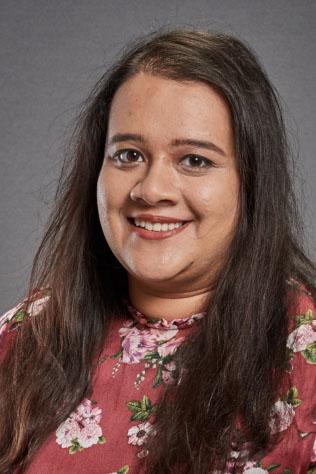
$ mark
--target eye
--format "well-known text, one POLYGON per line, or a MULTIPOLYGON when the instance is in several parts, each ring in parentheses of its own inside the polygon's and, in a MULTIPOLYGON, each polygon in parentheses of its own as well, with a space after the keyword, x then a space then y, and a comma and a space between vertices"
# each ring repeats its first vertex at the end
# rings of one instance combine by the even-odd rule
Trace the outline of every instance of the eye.
POLYGON ((143 161, 143 156, 138 151, 131 149, 126 149, 124 150, 120 150, 115 153, 111 159, 112 159, 119 162, 123 164, 141 162, 143 161))
POLYGON ((209 168, 213 166, 213 163, 209 160, 205 158, 198 155, 188 155, 183 158, 182 157, 181 163, 184 163, 186 167, 187 166, 191 168, 198 169, 204 169, 209 168))

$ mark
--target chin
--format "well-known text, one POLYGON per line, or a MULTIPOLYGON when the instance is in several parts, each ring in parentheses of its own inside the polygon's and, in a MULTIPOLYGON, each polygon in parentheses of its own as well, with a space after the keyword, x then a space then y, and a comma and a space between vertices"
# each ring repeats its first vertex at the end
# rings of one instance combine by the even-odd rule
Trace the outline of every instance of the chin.
POLYGON ((171 280, 172 281, 176 279, 181 270, 177 269, 166 271, 166 269, 162 270, 156 268, 151 272, 149 268, 143 269, 135 269, 135 267, 132 271, 128 270, 129 273, 139 281, 143 281, 145 283, 151 283, 149 284, 167 282, 171 280))
POLYGON ((130 279, 137 281, 139 285, 150 288, 153 290, 161 291, 164 293, 177 293, 188 289, 191 291, 199 275, 196 271, 193 260, 179 261, 174 263, 173 265, 165 265, 160 262, 155 264, 153 261, 147 260, 147 264, 143 266, 142 262, 138 261, 138 265, 134 264, 126 265, 125 268, 130 279))

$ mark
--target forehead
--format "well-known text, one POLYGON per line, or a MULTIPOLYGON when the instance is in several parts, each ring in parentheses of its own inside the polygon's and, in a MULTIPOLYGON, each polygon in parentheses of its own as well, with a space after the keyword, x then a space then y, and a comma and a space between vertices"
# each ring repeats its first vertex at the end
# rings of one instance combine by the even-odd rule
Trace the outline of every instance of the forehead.
POLYGON ((196 139, 210 138, 210 136, 231 139, 232 132, 230 111, 225 99, 212 87, 199 81, 178 81, 143 73, 138 73, 123 84, 116 93, 113 99, 110 112, 108 135, 120 132, 159 134, 171 138, 175 135, 188 136, 194 134, 196 139))

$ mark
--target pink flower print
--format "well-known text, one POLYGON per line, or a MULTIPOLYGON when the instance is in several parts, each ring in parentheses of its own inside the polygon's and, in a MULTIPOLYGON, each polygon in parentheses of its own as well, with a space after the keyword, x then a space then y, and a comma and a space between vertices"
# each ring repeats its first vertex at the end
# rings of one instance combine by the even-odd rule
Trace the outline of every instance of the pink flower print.
POLYGON ((167 341, 159 346, 158 348, 158 352, 161 357, 166 357, 166 356, 174 354, 177 349, 182 342, 185 338, 184 337, 180 337, 180 338, 167 341))
POLYGON ((271 434, 275 434, 282 431, 286 430, 291 424, 295 416, 295 412, 292 405, 284 401, 278 400, 274 405, 272 409, 270 422, 271 434))
POLYGON ((129 324, 128 325, 128 321, 123 323, 123 327, 120 328, 118 332, 119 332, 120 336, 124 338, 129 335, 129 334, 134 332, 135 328, 139 333, 140 331, 140 330, 136 328, 134 324, 133 323, 129 324))
POLYGON ((140 446, 144 444, 147 440, 149 436, 149 435, 153 436, 157 433, 156 432, 153 427, 153 426, 150 422, 146 422, 132 427, 128 430, 128 438, 129 436, 128 444, 136 445, 140 446))
POLYGON ((306 349, 308 345, 316 341, 316 332, 310 324, 303 324, 300 326, 289 335, 287 342, 287 347, 291 349, 295 352, 300 352, 306 349))
POLYGON ((88 423, 81 429, 77 439, 79 443, 82 448, 86 448, 90 447, 95 444, 98 444, 100 436, 101 438, 102 436, 102 430, 100 426, 98 424, 94 423, 88 423))
POLYGON ((139 329, 132 323, 128 325, 125 322, 123 326, 119 329, 119 333, 121 337, 125 337, 129 335, 131 333, 141 333, 145 336, 154 338, 157 342, 166 341, 172 338, 177 334, 178 330, 179 329, 175 329, 165 330, 164 331, 156 329, 139 329))
POLYGON ((102 430, 99 424, 100 423, 102 410, 97 407, 92 408, 92 402, 86 398, 69 417, 58 428, 56 432, 56 442, 63 448, 69 448, 69 453, 72 454, 85 448, 87 448, 95 444, 102 444, 106 441, 102 434, 102 430))
POLYGON ((268 471, 262 468, 258 467, 254 467, 256 463, 250 462, 246 464, 243 471, 243 474, 268 474, 268 471))
POLYGON ((163 382, 166 384, 172 384, 176 382, 175 372, 176 370, 176 365, 174 361, 172 361, 163 365, 162 376, 163 382))
POLYGON ((135 327, 129 328, 124 327, 119 329, 119 332, 122 338, 122 361, 125 363, 132 364, 141 362, 146 354, 157 350, 158 343, 163 340, 167 340, 175 336, 178 331, 177 330, 163 331, 153 330, 141 330, 135 327))
POLYGON ((132 364, 141 362, 144 357, 146 353, 155 350, 157 343, 156 339, 150 334, 150 331, 141 331, 136 328, 127 331, 125 336, 122 341, 122 361, 125 363, 132 364))
POLYGON ((19 314, 19 318, 18 322, 20 322, 25 318, 23 317, 29 315, 34 316, 38 314, 42 309, 46 303, 50 296, 46 296, 41 298, 35 299, 29 304, 27 314, 25 311, 25 304, 26 300, 20 303, 5 313, 0 317, 0 335, 5 331, 7 327, 6 323, 10 322, 12 319, 13 321, 18 312, 19 314))
POLYGON ((20 303, 13 308, 9 310, 0 317, 0 326, 7 322, 11 320, 18 311, 23 307, 23 303, 20 303))
POLYGON ((72 440, 76 439, 79 435, 80 431, 80 428, 77 422, 73 420, 67 419, 66 421, 59 426, 56 432, 56 439, 57 443, 61 445, 62 448, 69 448, 72 444, 72 440))
POLYGON ((96 424, 100 423, 102 410, 98 407, 92 408, 92 404, 90 400, 86 399, 77 407, 77 409, 75 413, 74 411, 74 416, 77 420, 82 422, 83 425, 93 424, 97 423, 96 424))
POLYGON ((8 326, 8 323, 4 323, 1 327, 0 325, 0 336, 4 333, 5 333, 8 326))
POLYGON ((153 337, 154 336, 156 338, 157 342, 162 343, 174 338, 178 332, 178 329, 174 328, 167 330, 151 329, 149 330, 153 337))
POLYGON ((123 324, 123 328, 130 328, 135 326, 135 322, 130 320, 131 319, 129 319, 125 320, 122 324, 123 324))
POLYGON ((50 296, 46 296, 35 300, 30 304, 28 308, 28 312, 31 316, 35 316, 40 313, 40 312, 43 308, 48 300, 49 300, 50 296))

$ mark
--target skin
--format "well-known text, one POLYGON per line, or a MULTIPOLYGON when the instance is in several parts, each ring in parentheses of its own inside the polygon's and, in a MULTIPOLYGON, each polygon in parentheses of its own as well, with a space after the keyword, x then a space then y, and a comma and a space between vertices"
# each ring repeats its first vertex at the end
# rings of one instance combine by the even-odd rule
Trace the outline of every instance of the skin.
POLYGON ((184 317, 205 310, 212 293, 212 281, 223 262, 235 230, 238 216, 239 183, 234 150, 234 140, 229 108, 224 98, 208 85, 201 82, 180 82, 139 72, 123 84, 116 93, 111 106, 104 159, 97 186, 97 201, 100 220, 105 238, 114 254, 128 273, 129 294, 132 304, 143 313, 154 318, 163 317, 168 320, 184 317), (142 238, 134 232, 126 218, 144 213, 191 221, 185 230, 175 235, 159 240, 149 240, 142 238), (174 144, 177 139, 189 139, 203 141, 211 144, 174 144), (118 134, 142 135, 142 140, 136 137, 121 138, 113 144, 113 137, 118 134), (135 152, 123 153, 127 148, 135 152))

